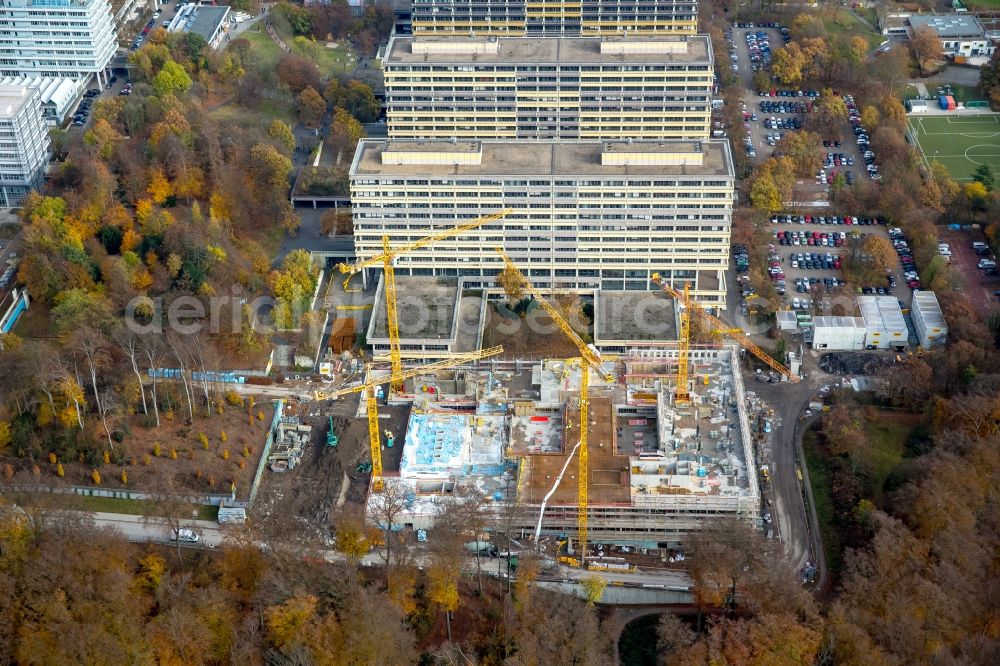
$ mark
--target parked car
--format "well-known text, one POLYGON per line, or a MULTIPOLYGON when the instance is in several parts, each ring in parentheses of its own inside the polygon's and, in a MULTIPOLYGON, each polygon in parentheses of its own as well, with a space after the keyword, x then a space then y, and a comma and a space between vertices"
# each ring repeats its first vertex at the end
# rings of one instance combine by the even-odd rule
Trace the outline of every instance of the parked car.
POLYGON ((197 533, 190 529, 186 528, 174 529, 171 536, 171 540, 189 543, 197 543, 201 537, 197 533))

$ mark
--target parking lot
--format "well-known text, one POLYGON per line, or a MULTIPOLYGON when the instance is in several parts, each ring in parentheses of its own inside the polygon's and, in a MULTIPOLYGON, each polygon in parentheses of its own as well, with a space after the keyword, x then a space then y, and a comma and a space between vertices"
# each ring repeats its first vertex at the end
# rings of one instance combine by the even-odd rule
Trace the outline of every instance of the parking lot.
MULTIPOLYGON (((757 62, 751 62, 751 47, 764 42, 772 50, 785 44, 780 28, 734 28, 727 34, 734 59, 732 59, 746 91, 742 101, 746 129, 750 139, 749 154, 758 163, 774 155, 777 143, 787 132, 802 129, 818 91, 805 89, 781 89, 777 87, 764 91, 755 90, 752 85, 754 66, 766 68, 767 64, 760 55, 757 62), (753 36, 749 46, 747 42, 748 34, 753 36), (762 32, 766 36, 763 41, 759 36, 762 32)), ((867 178, 864 152, 858 145, 857 128, 859 124, 858 109, 850 108, 851 120, 834 131, 820 137, 824 143, 820 156, 823 161, 823 170, 815 175, 815 180, 799 180, 796 196, 798 200, 822 199, 838 173, 843 173, 849 185, 867 178)), ((753 53, 758 54, 762 51, 758 45, 753 53)), ((848 106, 853 108, 853 100, 847 99, 848 106)), ((748 147, 733 147, 740 150, 748 147)))
POLYGON ((981 259, 996 259, 987 249, 973 249, 973 243, 984 243, 985 238, 979 231, 947 229, 940 232, 940 241, 949 245, 951 256, 951 269, 962 276, 963 289, 978 312, 984 316, 1000 301, 1000 297, 997 293, 1000 288, 1000 271, 988 271, 977 267, 981 259))
POLYGON ((892 279, 876 285, 846 285, 840 265, 845 258, 849 243, 861 243, 866 234, 877 234, 889 239, 888 229, 876 219, 852 216, 817 215, 814 210, 807 213, 785 213, 772 216, 769 258, 770 269, 780 268, 785 286, 785 302, 794 307, 796 297, 804 310, 815 309, 821 314, 831 314, 832 298, 837 295, 858 295, 858 289, 877 294, 880 287, 886 293, 897 297, 904 308, 909 308, 913 293, 907 284, 902 264, 898 263, 892 269, 892 279), (800 286, 803 279, 809 283, 804 290, 800 286), (785 236, 786 244, 781 243, 781 236, 785 236), (805 255, 804 262, 799 255, 805 255))

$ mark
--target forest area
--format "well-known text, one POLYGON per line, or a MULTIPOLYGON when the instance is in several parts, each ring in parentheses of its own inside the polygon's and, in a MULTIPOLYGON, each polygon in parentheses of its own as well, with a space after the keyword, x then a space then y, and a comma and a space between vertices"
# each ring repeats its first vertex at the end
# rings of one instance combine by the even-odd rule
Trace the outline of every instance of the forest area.
MULTIPOLYGON (((53 150, 65 158, 53 165, 46 188, 30 197, 21 210, 23 253, 18 275, 33 303, 17 329, 0 337, 0 365, 6 392, 0 419, 0 454, 5 478, 12 483, 84 483, 122 487, 154 484, 179 490, 226 491, 234 484, 244 489, 270 421, 270 406, 256 406, 216 380, 221 372, 235 370, 260 372, 267 367, 272 334, 293 338, 316 327, 322 315, 309 309, 319 275, 307 252, 298 249, 278 256, 282 239, 296 233, 300 222, 288 198, 295 171, 317 147, 311 130, 325 124, 327 146, 348 156, 363 133, 360 122, 372 120, 380 110, 371 88, 345 74, 322 73, 313 59, 281 53, 263 32, 233 39, 224 51, 211 50, 198 35, 173 33, 157 28, 131 57, 133 94, 100 98, 93 105, 93 123, 83 131, 53 130, 53 150)), ((358 30, 387 30, 374 5, 370 16, 351 19, 358 30)), ((307 12, 322 17, 334 9, 322 5, 307 12)))

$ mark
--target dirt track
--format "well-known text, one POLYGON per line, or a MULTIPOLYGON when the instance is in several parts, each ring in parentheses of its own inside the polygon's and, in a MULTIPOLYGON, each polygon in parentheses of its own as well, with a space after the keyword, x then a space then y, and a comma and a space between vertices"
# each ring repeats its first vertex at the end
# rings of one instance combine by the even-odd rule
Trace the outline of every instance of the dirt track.
MULTIPOLYGON (((334 510, 340 503, 360 505, 364 502, 371 474, 356 472, 357 462, 370 459, 367 419, 354 417, 358 406, 358 398, 353 396, 344 400, 334 402, 329 408, 326 403, 310 405, 312 415, 307 420, 313 427, 311 443, 300 464, 295 470, 279 474, 267 470, 261 488, 261 503, 256 509, 266 506, 270 512, 277 511, 283 515, 304 518, 312 525, 329 525, 334 510), (326 447, 327 417, 332 414, 339 442, 336 447, 326 447)), ((392 431, 398 438, 402 436, 410 410, 410 406, 392 407, 380 405, 379 410, 383 444, 382 449, 383 469, 386 474, 398 471, 402 446, 401 441, 391 449, 384 446, 386 430, 392 431)))

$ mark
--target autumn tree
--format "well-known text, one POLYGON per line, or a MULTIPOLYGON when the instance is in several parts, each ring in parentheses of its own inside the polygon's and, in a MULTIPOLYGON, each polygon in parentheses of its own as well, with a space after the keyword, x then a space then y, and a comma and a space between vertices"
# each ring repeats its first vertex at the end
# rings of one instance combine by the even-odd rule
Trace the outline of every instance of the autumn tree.
POLYGON ((192 84, 191 78, 182 66, 173 60, 168 60, 152 80, 153 88, 157 94, 161 96, 180 93, 188 90, 192 84))
POLYGON ((182 540, 176 537, 179 531, 191 520, 193 515, 197 515, 197 506, 192 504, 190 500, 179 493, 172 483, 166 482, 159 488, 153 488, 148 491, 153 495, 154 500, 144 503, 144 512, 142 519, 144 524, 163 527, 169 536, 173 538, 178 565, 182 563, 182 540))
POLYGON ((867 131, 872 132, 878 125, 880 118, 878 108, 870 104, 864 106, 861 111, 860 116, 861 124, 867 131))
POLYGON ((273 146, 269 144, 257 144, 251 148, 251 170, 249 174, 253 188, 259 201, 266 203, 273 203, 274 196, 280 196, 283 200, 289 187, 289 175, 292 168, 292 164, 289 158, 282 154, 273 146))
POLYGON ((324 97, 331 106, 343 108, 360 122, 365 123, 371 123, 377 119, 380 109, 380 105, 371 87, 361 81, 351 80, 345 85, 334 79, 329 83, 324 91, 324 97))
POLYGON ((311 86, 307 86, 298 95, 296 99, 298 112, 299 116, 303 123, 309 126, 317 126, 321 121, 326 111, 326 103, 320 94, 311 86))
POLYGON ((887 272, 897 264, 898 260, 895 250, 890 242, 884 237, 874 234, 866 234, 861 241, 855 240, 849 244, 844 256, 845 260, 844 270, 849 279, 859 285, 865 286, 884 283, 887 272))
POLYGON ((754 208, 771 213, 781 210, 783 206, 782 198, 778 190, 773 177, 770 173, 764 172, 757 174, 752 181, 750 191, 750 200, 754 208))
POLYGON ((777 150, 790 159, 794 165, 795 173, 801 177, 812 177, 822 166, 821 138, 816 134, 808 131, 788 132, 778 143, 777 150))
POLYGON ((803 70, 807 64, 805 56, 796 42, 790 42, 786 46, 778 48, 773 52, 772 71, 780 82, 786 85, 795 85, 803 80, 803 70))
POLYGON ((524 296, 526 285, 523 275, 513 266, 505 266, 497 276, 497 283, 505 292, 510 307, 514 307, 524 296))
POLYGON ((386 482, 381 492, 373 494, 366 505, 367 517, 376 527, 382 530, 385 549, 384 553, 379 552, 386 566, 386 588, 390 586, 390 572, 395 564, 401 563, 393 559, 394 545, 400 538, 393 530, 393 526, 399 525, 399 519, 409 503, 407 487, 401 483, 386 482))
POLYGON ((935 29, 927 27, 913 29, 909 42, 911 51, 920 69, 922 74, 926 75, 931 65, 943 59, 941 42, 935 29))
POLYGON ((352 152, 357 143, 363 135, 364 131, 360 123, 344 109, 337 107, 334 111, 329 137, 330 144, 336 149, 347 153, 352 152))
POLYGON ((848 114, 846 103, 841 96, 835 94, 829 89, 824 89, 814 105, 814 113, 809 116, 817 128, 829 132, 835 126, 846 122, 848 114))
POLYGON ((316 287, 316 280, 318 276, 318 268, 313 264, 310 255, 304 250, 295 250, 285 256, 280 269, 272 271, 267 279, 272 293, 278 302, 274 309, 274 317, 280 328, 291 328, 297 323, 316 287))
POLYGON ((304 90, 311 87, 315 91, 323 88, 321 76, 315 64, 307 59, 291 54, 286 54, 281 57, 277 64, 275 72, 277 77, 292 93, 297 95, 304 90))
POLYGON ((283 148, 286 154, 290 154, 296 146, 296 139, 290 127, 285 123, 279 119, 274 119, 269 126, 267 132, 268 136, 276 142, 279 147, 283 148))

